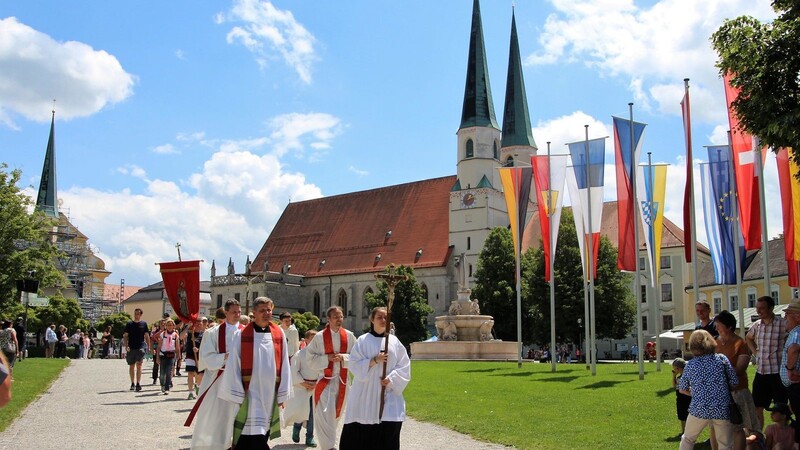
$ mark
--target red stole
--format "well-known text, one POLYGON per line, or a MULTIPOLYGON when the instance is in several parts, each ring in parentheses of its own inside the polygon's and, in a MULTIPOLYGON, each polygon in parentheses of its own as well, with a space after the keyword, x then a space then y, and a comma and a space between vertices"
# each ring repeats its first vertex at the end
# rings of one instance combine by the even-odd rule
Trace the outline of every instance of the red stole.
MULTIPOLYGON (((336 418, 340 417, 346 391, 346 382, 348 374, 348 370, 340 362, 339 381, 339 388, 336 403, 336 418)), ((329 361, 328 367, 324 371, 324 377, 317 381, 314 397, 315 405, 319 402, 322 393, 333 376, 334 361, 329 361)), ((332 339, 332 334, 329 325, 322 331, 325 355, 334 354, 332 339)), ((346 332, 344 328, 340 327, 339 331, 340 347, 340 353, 348 353, 348 340, 346 332)))
MULTIPOLYGON (((223 322, 219 325, 218 336, 218 353, 227 353, 226 346, 226 328, 227 322, 223 322)), ((238 324, 238 330, 241 331, 244 327, 240 324, 238 324)), ((219 370, 221 372, 224 368, 219 370)))
MULTIPOLYGON (((244 391, 248 391, 253 369, 254 341, 255 332, 253 321, 244 328, 241 334, 241 372, 244 391)), ((283 344, 283 334, 278 326, 270 322, 269 325, 270 333, 272 338, 275 355, 276 367, 276 390, 279 385, 281 379, 283 344)))

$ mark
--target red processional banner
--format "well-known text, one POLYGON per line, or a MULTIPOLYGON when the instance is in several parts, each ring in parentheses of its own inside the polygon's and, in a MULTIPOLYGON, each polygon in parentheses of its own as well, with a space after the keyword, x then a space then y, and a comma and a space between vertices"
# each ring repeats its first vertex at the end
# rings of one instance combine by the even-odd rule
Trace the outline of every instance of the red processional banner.
POLYGON ((185 323, 195 322, 198 318, 200 298, 200 260, 193 261, 183 261, 159 263, 165 290, 171 306, 180 320, 185 323))

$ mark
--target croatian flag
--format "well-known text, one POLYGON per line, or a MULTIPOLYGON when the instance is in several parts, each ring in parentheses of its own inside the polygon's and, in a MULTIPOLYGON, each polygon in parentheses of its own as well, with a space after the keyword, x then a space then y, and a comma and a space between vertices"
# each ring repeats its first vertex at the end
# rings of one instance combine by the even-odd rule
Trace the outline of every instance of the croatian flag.
POLYGON ((656 165, 640 166, 638 172, 637 187, 640 198, 639 203, 649 263, 651 286, 656 287, 660 268, 660 258, 662 238, 665 200, 665 192, 667 172, 667 165, 656 165))
POLYGON ((583 259, 584 267, 584 273, 588 275, 586 280, 592 280, 596 277, 601 225, 602 221, 604 175, 605 138, 599 138, 586 141, 582 141, 568 144, 573 170, 571 171, 572 176, 567 178, 568 183, 574 183, 574 186, 570 186, 570 195, 577 228, 577 223, 580 217, 582 225, 578 232, 578 239, 581 244, 581 250, 582 256, 591 254, 593 265, 593 273, 588 274, 587 265, 588 260, 583 259), (593 246, 590 254, 588 245, 590 232, 593 246), (591 223, 588 221, 591 214, 591 223))
POLYGON ((800 287, 799 273, 800 255, 800 182, 798 178, 799 167, 791 158, 789 149, 781 148, 777 155, 778 176, 779 180, 782 204, 784 235, 785 257, 787 262, 789 285, 794 288, 800 287))
POLYGON ((633 194, 633 171, 638 162, 642 144, 642 138, 646 124, 636 122, 612 116, 615 148, 618 212, 618 243, 619 247, 617 264, 620 270, 634 272, 636 268, 638 253, 635 240, 634 208, 636 203, 633 194), (631 125, 633 125, 633 144, 631 140, 631 125))
POLYGON ((537 155, 531 158, 538 208, 545 261, 545 282, 551 282, 550 260, 555 257, 555 252, 558 235, 563 198, 565 178, 568 156, 564 155, 547 156, 537 155), (552 233, 552 244, 550 238, 552 233))
POLYGON ((703 208, 705 217, 706 231, 713 263, 716 283, 726 285, 736 285, 735 251, 740 251, 740 261, 743 266, 745 253, 744 247, 740 245, 741 239, 741 232, 734 236, 733 224, 735 220, 733 213, 736 194, 732 175, 729 166, 730 146, 708 146, 709 163, 701 165, 701 178, 703 197, 703 208))

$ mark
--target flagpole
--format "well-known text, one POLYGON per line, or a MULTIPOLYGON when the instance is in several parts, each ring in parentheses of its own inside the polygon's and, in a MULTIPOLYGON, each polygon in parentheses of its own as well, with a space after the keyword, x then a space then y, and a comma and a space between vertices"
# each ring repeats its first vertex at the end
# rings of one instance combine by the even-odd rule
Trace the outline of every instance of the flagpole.
MULTIPOLYGON (((521 228, 518 236, 517 251, 515 252, 516 266, 515 270, 516 274, 516 284, 517 318, 517 336, 518 340, 517 345, 517 350, 518 368, 522 368, 522 336, 521 315, 522 311, 521 304, 521 288, 520 259, 522 235, 521 228)), ((520 227, 519 223, 517 227, 520 227)))
MULTIPOLYGON (((653 272, 654 306, 656 350, 656 371, 661 372, 661 348, 660 344, 661 324, 661 313, 660 309, 661 295, 658 282, 659 274, 655 269, 661 266, 655 264, 656 247, 661 245, 661 241, 656 243, 654 239, 652 243, 653 261, 653 272)), ((648 200, 652 208, 655 202, 655 188, 654 173, 652 163, 652 152, 648 152, 648 171, 650 179, 651 192, 651 196, 648 200)), ((651 228, 654 233, 655 217, 653 217, 651 228)), ((657 210, 655 216, 659 216, 657 210)))
POLYGON ((630 147, 632 172, 631 177, 633 204, 634 244, 636 249, 635 268, 634 285, 637 314, 636 322, 637 330, 637 360, 640 380, 644 380, 643 350, 643 340, 640 279, 639 260, 640 243, 639 236, 639 228, 641 221, 637 219, 638 208, 639 208, 637 196, 637 177, 638 161, 635 157, 634 138, 633 111, 633 102, 628 103, 629 108, 630 136, 630 147))
POLYGON ((729 193, 734 197, 731 199, 733 218, 732 217, 733 234, 732 238, 734 246, 734 253, 736 285, 738 302, 739 328, 741 337, 745 338, 744 313, 744 299, 742 295, 741 275, 741 256, 739 250, 740 239, 738 201, 736 191, 736 179, 734 170, 733 157, 732 153, 733 151, 731 133, 729 129, 728 133, 729 151, 728 157, 729 177, 729 184, 732 188, 729 193))
POLYGON ((760 204, 760 216, 762 236, 762 252, 764 291, 765 296, 771 296, 771 276, 769 268, 769 246, 766 211, 765 195, 764 188, 762 151, 759 139, 754 136, 753 143, 755 147, 755 154, 754 169, 758 179, 758 185, 760 204))
MULTIPOLYGON (((690 220, 691 228, 690 232, 691 244, 691 253, 693 270, 694 300, 696 304, 699 300, 700 291, 699 282, 699 262, 697 256, 696 220, 694 182, 690 183, 690 220)), ((685 95, 687 99, 689 98, 688 94, 689 88, 689 78, 684 78, 685 90, 685 95)), ((687 159, 687 163, 689 166, 689 170, 693 171, 693 161, 687 159)), ((689 133, 687 145, 691 146, 691 135, 689 133)), ((688 114, 686 118, 691 118, 688 114)), ((690 107, 687 104, 687 109, 690 107)), ((690 125, 690 119, 689 120, 689 127, 690 125)))
POLYGON ((594 263, 593 259, 594 251, 592 222, 591 179, 589 151, 589 146, 588 131, 589 125, 585 125, 585 146, 586 162, 585 166, 587 186, 588 220, 589 225, 588 254, 588 265, 590 324, 590 332, 592 361, 591 365, 592 375, 596 377, 596 347, 595 310, 594 287, 594 263))
MULTIPOLYGON (((555 311, 555 285, 554 262, 555 252, 553 234, 553 228, 552 218, 554 210, 552 199, 552 179, 551 152, 550 141, 547 141, 547 148, 548 178, 548 187, 547 210, 549 229, 549 254, 550 292, 550 320, 551 348, 555 350, 556 342, 555 311)), ((551 358, 551 371, 556 372, 557 367, 555 358, 551 358)))

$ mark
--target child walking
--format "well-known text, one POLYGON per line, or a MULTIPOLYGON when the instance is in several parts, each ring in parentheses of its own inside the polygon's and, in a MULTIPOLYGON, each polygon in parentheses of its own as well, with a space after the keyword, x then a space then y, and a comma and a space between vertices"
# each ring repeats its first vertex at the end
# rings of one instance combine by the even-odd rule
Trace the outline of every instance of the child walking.
POLYGON ((691 396, 681 393, 678 389, 678 382, 683 373, 686 363, 686 361, 682 358, 676 358, 672 363, 672 384, 676 391, 676 406, 677 416, 681 424, 681 435, 685 431, 686 421, 689 413, 688 409, 691 402, 691 396))

